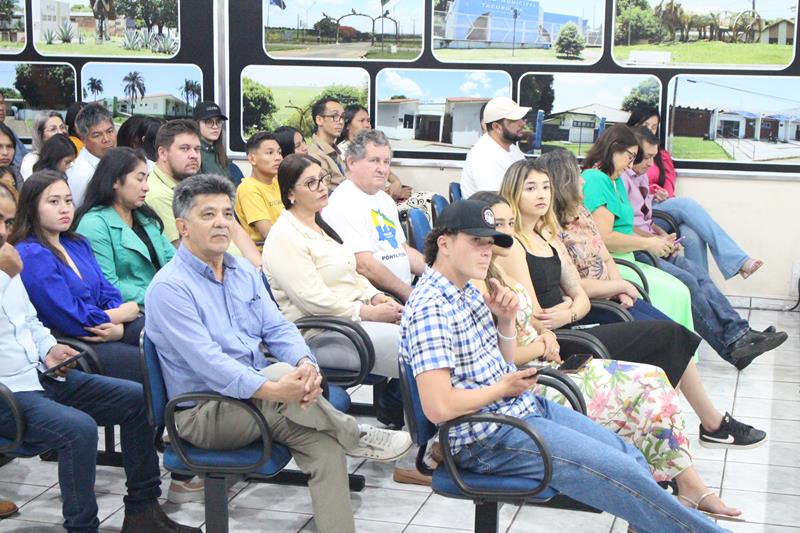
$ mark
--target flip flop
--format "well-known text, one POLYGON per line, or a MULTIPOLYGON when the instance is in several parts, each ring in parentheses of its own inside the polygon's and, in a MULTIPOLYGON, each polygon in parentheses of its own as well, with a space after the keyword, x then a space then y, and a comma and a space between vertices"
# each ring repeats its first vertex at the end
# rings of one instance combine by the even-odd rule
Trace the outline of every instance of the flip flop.
POLYGON ((703 494, 702 494, 698 501, 695 501, 683 495, 678 495, 678 498, 683 500, 688 503, 690 507, 706 515, 715 519, 736 522, 745 522, 745 519, 738 516, 733 516, 716 513, 701 509, 700 506, 705 498, 716 493, 713 491, 709 491, 703 494))
POLYGON ((746 279, 753 274, 759 269, 763 266, 764 262, 762 260, 752 259, 748 259, 740 270, 739 273, 743 279, 746 279))

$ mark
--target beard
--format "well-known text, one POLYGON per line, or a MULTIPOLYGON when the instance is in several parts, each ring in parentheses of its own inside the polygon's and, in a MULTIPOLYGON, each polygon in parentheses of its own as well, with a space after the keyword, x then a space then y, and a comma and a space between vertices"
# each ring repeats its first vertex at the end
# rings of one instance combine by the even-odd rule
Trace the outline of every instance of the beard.
POLYGON ((502 136, 505 141, 512 143, 516 143, 522 140, 525 137, 521 134, 513 134, 503 123, 502 128, 502 136))

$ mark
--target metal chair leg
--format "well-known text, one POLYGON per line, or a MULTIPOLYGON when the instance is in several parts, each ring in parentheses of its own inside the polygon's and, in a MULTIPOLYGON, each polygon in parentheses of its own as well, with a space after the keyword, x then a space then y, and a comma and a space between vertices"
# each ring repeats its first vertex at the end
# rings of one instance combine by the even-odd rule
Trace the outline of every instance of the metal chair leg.
POLYGON ((475 504, 475 516, 474 529, 475 533, 498 533, 499 527, 499 502, 482 502, 475 504))
POLYGON ((208 475, 204 478, 205 486, 205 529, 206 533, 229 533, 229 526, 227 482, 225 475, 216 476, 208 475))

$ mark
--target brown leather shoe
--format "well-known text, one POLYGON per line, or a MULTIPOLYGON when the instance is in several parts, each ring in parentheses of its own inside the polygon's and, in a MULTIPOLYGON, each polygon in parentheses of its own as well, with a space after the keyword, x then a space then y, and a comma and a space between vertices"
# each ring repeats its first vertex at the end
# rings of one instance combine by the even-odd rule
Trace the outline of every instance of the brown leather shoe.
POLYGON ((430 486, 432 482, 432 477, 424 475, 415 469, 405 469, 395 468, 393 475, 393 480, 398 483, 407 484, 413 484, 426 486, 430 486))
POLYGON ((12 502, 8 501, 0 500, 0 519, 7 518, 17 513, 19 508, 12 502))

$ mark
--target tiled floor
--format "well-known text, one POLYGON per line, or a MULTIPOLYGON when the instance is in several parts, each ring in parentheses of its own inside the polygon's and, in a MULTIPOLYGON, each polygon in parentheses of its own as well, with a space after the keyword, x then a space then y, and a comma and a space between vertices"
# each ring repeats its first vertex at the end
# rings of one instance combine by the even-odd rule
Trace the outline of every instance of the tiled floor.
MULTIPOLYGON (((747 523, 727 525, 733 531, 743 533, 784 533, 800 531, 800 313, 742 309, 754 328, 762 329, 771 324, 788 331, 791 339, 773 353, 763 356, 741 374, 720 359, 704 344, 700 352, 700 368, 709 392, 719 408, 731 411, 735 416, 769 432, 769 443, 755 450, 731 452, 704 449, 696 445, 697 418, 687 413, 687 424, 694 439, 695 463, 706 483, 720 491, 726 502, 743 509, 747 523)), ((403 533, 438 533, 472 530, 473 510, 472 503, 441 498, 423 487, 396 484, 391 479, 392 467, 366 461, 350 461, 351 471, 365 475, 368 487, 362 492, 350 494, 358 532, 403 533)), ((0 469, 0 499, 14 500, 22 510, 15 518, 0 521, 0 532, 39 533, 60 532, 60 506, 56 465, 35 459, 14 461, 0 469)), ((270 531, 274 532, 317 531, 311 516, 310 497, 306 488, 240 483, 231 490, 230 525, 232 532, 270 531)), ((625 533, 626 523, 611 516, 506 505, 501 510, 501 530, 513 533, 563 530, 585 533, 625 533)), ((119 531, 122 524, 122 499, 124 480, 121 469, 102 467, 98 469, 97 489, 102 531, 119 531)), ((187 524, 203 525, 204 510, 202 503, 179 506, 165 504, 172 517, 187 524)), ((737 305, 780 308, 786 303, 747 298, 737 300, 737 305)), ((369 391, 355 391, 359 396, 369 391)))

